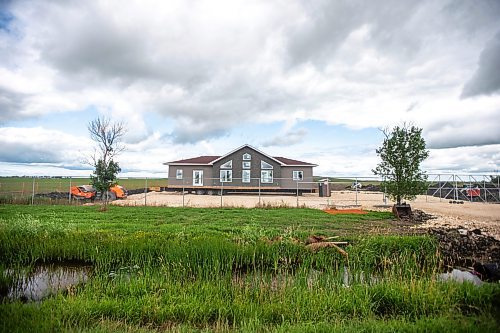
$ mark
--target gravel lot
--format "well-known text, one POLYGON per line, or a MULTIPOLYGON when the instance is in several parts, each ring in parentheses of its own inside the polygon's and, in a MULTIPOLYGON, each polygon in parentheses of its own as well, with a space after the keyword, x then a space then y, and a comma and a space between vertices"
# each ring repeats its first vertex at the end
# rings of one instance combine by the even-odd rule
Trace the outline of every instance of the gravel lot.
MULTIPOLYGON (((469 230, 478 228, 500 240, 500 204, 484 203, 477 202, 473 203, 465 202, 461 204, 450 204, 449 200, 428 196, 419 196, 416 200, 411 202, 413 209, 419 209, 429 214, 436 216, 436 218, 414 227, 418 228, 437 227, 451 228, 462 227, 469 230)), ((333 191, 330 198, 320 197, 316 194, 307 194, 297 197, 293 195, 260 195, 260 205, 271 206, 296 207, 296 206, 323 209, 330 207, 337 207, 338 209, 359 207, 368 210, 390 210, 393 203, 388 200, 385 204, 383 193, 376 192, 333 191)), ((259 206, 259 196, 255 194, 249 195, 232 195, 216 196, 187 194, 183 196, 181 193, 165 192, 149 192, 146 198, 144 194, 131 195, 125 200, 116 201, 112 204, 122 205, 143 206, 146 201, 147 206, 194 207, 218 207, 222 206, 229 207, 242 207, 251 208, 259 206)))

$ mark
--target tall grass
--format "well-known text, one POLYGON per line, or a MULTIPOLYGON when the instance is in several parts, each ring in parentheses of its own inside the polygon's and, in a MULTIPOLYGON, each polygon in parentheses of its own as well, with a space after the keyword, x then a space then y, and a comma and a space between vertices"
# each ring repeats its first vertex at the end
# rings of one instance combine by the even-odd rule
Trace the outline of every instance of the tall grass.
POLYGON ((467 284, 436 282, 435 273, 440 269, 436 240, 426 236, 380 236, 363 233, 350 234, 347 259, 331 247, 315 252, 307 250, 303 242, 308 230, 315 230, 326 235, 335 235, 339 229, 347 230, 351 224, 370 223, 383 218, 379 215, 355 219, 330 216, 324 217, 311 210, 283 209, 270 210, 218 209, 213 210, 116 208, 104 213, 71 207, 53 207, 22 209, 18 207, 2 207, 0 213, 0 271, 6 267, 58 261, 75 260, 92 263, 95 267, 93 277, 86 283, 36 304, 13 302, 0 302, 0 331, 58 331, 63 330, 104 331, 144 331, 168 329, 176 331, 346 331, 353 330, 376 331, 393 330, 450 331, 448 324, 456 331, 474 327, 479 331, 494 328, 500 290, 499 285, 487 285, 480 288, 467 284), (124 220, 122 214, 128 216, 129 221, 124 220))

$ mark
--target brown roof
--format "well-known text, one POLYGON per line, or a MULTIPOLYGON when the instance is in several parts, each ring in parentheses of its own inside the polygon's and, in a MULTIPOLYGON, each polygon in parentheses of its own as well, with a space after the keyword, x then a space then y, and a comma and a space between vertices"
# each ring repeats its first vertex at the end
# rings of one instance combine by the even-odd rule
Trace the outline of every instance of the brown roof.
POLYGON ((208 164, 215 160, 219 158, 221 156, 200 156, 192 158, 168 162, 168 164, 208 164))
MULTIPOLYGON (((219 158, 221 157, 219 156, 199 156, 197 157, 169 162, 166 164, 195 164, 206 165, 219 158)), ((299 166, 297 165, 311 166, 315 166, 315 164, 305 162, 287 158, 281 157, 272 157, 275 159, 279 161, 285 165, 292 165, 299 166)))
POLYGON ((280 161, 281 162, 286 165, 298 165, 311 166, 315 166, 315 164, 305 162, 287 158, 283 157, 274 157, 275 159, 280 161))

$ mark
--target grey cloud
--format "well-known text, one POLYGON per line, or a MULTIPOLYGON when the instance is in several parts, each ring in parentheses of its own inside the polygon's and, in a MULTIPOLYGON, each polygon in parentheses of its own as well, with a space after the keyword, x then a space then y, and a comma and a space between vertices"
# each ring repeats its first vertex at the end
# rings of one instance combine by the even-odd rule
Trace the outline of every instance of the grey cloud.
POLYGON ((271 139, 262 143, 262 146, 266 147, 273 146, 288 146, 300 143, 307 134, 307 130, 300 128, 301 129, 287 131, 287 132, 281 135, 278 135, 271 139))
POLYGON ((193 144, 205 139, 216 138, 222 137, 228 134, 229 131, 224 127, 220 126, 214 126, 214 124, 207 125, 205 124, 202 126, 189 125, 187 126, 177 126, 171 135, 174 143, 181 144, 191 143, 193 144))
POLYGON ((189 99, 184 99, 180 101, 160 100, 158 109, 160 113, 176 120, 176 126, 171 136, 176 143, 193 143, 204 139, 215 138, 227 135, 232 128, 241 124, 255 121, 259 118, 265 118, 267 114, 272 114, 290 103, 297 107, 305 105, 300 96, 295 96, 269 85, 266 75, 251 75, 243 70, 230 73, 223 73, 192 91, 189 99))
POLYGON ((176 125, 170 136, 175 143, 194 143, 206 139, 222 137, 229 134, 230 129, 242 121, 246 120, 248 116, 242 113, 239 117, 237 112, 230 112, 235 108, 227 106, 219 108, 215 105, 208 104, 203 107, 202 105, 192 105, 179 108, 173 108, 168 110, 169 114, 176 120, 176 125), (183 110, 176 113, 171 112, 175 110, 183 110))
POLYGON ((447 148, 451 148, 469 146, 481 146, 485 145, 498 144, 500 141, 500 135, 493 133, 489 133, 485 135, 482 133, 468 133, 457 137, 442 137, 436 134, 436 137, 429 140, 429 148, 438 149, 447 148))
MULTIPOLYGON (((208 29, 203 30, 203 23, 209 28, 220 25, 217 21, 211 25, 204 20, 196 21, 188 14, 191 10, 196 17, 195 4, 178 9, 181 17, 161 16, 152 18, 150 25, 142 16, 120 18, 118 13, 109 13, 107 6, 89 1, 74 1, 69 4, 58 4, 52 7, 36 4, 37 11, 45 16, 43 34, 39 34, 37 45, 43 60, 66 75, 68 81, 74 80, 127 85, 137 82, 153 80, 158 82, 174 84, 190 89, 206 82, 222 68, 229 68, 252 59, 258 54, 251 47, 255 42, 257 47, 264 47, 267 33, 272 33, 272 26, 266 25, 252 30, 257 36, 262 35, 263 39, 253 37, 247 40, 231 30, 219 31, 222 35, 220 41, 209 35, 208 29), (62 10, 57 6, 68 7, 62 10), (162 25, 157 21, 162 18, 162 25)), ((63 80, 63 86, 71 83, 63 80)))
POLYGON ((418 105, 419 107, 419 102, 417 101, 415 101, 411 103, 410 104, 406 110, 406 112, 410 112, 414 110, 418 105))
POLYGON ((485 29, 489 30, 498 27, 498 18, 500 15, 500 2, 497 0, 484 0, 480 1, 460 0, 448 0, 442 8, 439 14, 441 14, 446 18, 446 22, 443 22, 442 30, 450 29, 457 30, 457 29, 466 34, 471 38, 477 37, 479 31, 485 29))
POLYGON ((0 162, 27 163, 57 163, 63 161, 62 156, 51 147, 47 147, 31 146, 27 144, 14 143, 6 142, 2 142, 0 150, 0 162))
POLYGON ((424 136, 427 142, 429 148, 434 149, 474 146, 478 146, 494 144, 500 144, 500 124, 498 121, 498 115, 492 114, 482 116, 480 114, 474 122, 468 121, 462 118, 450 119, 446 121, 437 122, 430 126, 424 129, 424 136))
POLYGON ((415 1, 402 1, 398 0, 380 3, 376 1, 337 1, 307 2, 304 6, 309 20, 302 26, 298 26, 291 30, 289 34, 288 50, 292 64, 299 64, 309 61, 321 67, 329 63, 334 57, 338 48, 351 32, 366 24, 372 26, 370 42, 381 48, 391 52, 395 56, 411 56, 420 46, 419 36, 414 32, 406 28, 406 24, 410 19, 419 3, 415 1))
POLYGON ((289 36, 288 50, 293 64, 299 64, 310 60, 314 60, 323 64, 327 62, 336 49, 352 30, 360 24, 360 18, 352 15, 354 7, 349 3, 340 3, 332 1, 317 2, 307 2, 304 7, 308 16, 308 21, 302 26, 298 26, 291 29, 289 36))
POLYGON ((488 95, 500 92, 500 31, 489 41, 480 55, 478 68, 470 80, 465 85, 462 92, 461 97, 466 98, 481 95, 488 95))
MULTIPOLYGON (((178 33, 149 36, 147 24, 140 25, 140 21, 123 22, 106 10, 104 5, 89 1, 67 1, 69 2, 37 3, 30 3, 32 11, 38 14, 39 24, 43 27, 43 31, 24 31, 33 35, 42 60, 63 74, 59 78, 60 89, 73 86, 76 90, 79 86, 105 83, 113 85, 126 86, 142 80, 154 80, 175 83, 190 87, 204 81, 211 73, 213 63, 217 61, 196 50, 196 45, 189 44, 189 37, 178 33)), ((178 24, 174 22, 165 22, 164 30, 168 31, 170 25, 178 24)), ((17 10, 27 10, 21 6, 17 10)))
MULTIPOLYGON (((303 6, 307 20, 289 29, 287 48, 292 65, 310 62, 319 67, 323 67, 334 59, 339 48, 351 32, 365 25, 370 26, 370 34, 368 40, 364 42, 367 47, 371 46, 384 56, 408 62, 415 60, 420 50, 428 45, 428 41, 438 37, 442 40, 462 36, 471 40, 498 27, 498 18, 500 14, 500 2, 496 0, 474 1, 462 0, 440 1, 414 1, 410 0, 372 1, 353 1, 343 0, 333 1, 326 0, 310 2, 305 0, 303 6)), ((446 43, 440 46, 448 47, 446 43)))
POLYGON ((67 74, 84 81, 114 80, 115 83, 123 83, 128 84, 137 80, 146 79, 162 79, 166 81, 176 81, 186 77, 194 76, 200 68, 191 68, 182 63, 181 59, 156 59, 155 52, 147 43, 148 39, 143 37, 140 31, 123 31, 105 16, 98 12, 85 11, 81 12, 85 18, 72 23, 62 19, 55 22, 72 24, 76 26, 54 26, 52 32, 55 36, 46 39, 40 46, 44 59, 53 66, 67 74), (72 28, 64 35, 60 36, 60 30, 66 30, 72 28), (88 22, 93 22, 89 26, 88 22))
POLYGON ((0 87, 0 122, 2 122, 18 118, 19 116, 19 112, 23 109, 25 102, 24 102, 28 95, 11 91, 0 87))

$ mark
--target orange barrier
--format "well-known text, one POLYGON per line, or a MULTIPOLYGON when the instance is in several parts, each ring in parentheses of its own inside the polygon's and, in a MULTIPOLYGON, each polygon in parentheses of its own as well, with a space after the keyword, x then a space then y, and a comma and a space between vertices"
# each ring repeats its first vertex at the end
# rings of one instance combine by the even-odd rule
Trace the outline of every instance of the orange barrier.
POLYGON ((328 209, 323 211, 327 212, 326 213, 334 215, 341 214, 366 214, 369 213, 360 209, 344 209, 340 210, 336 209, 328 209))

